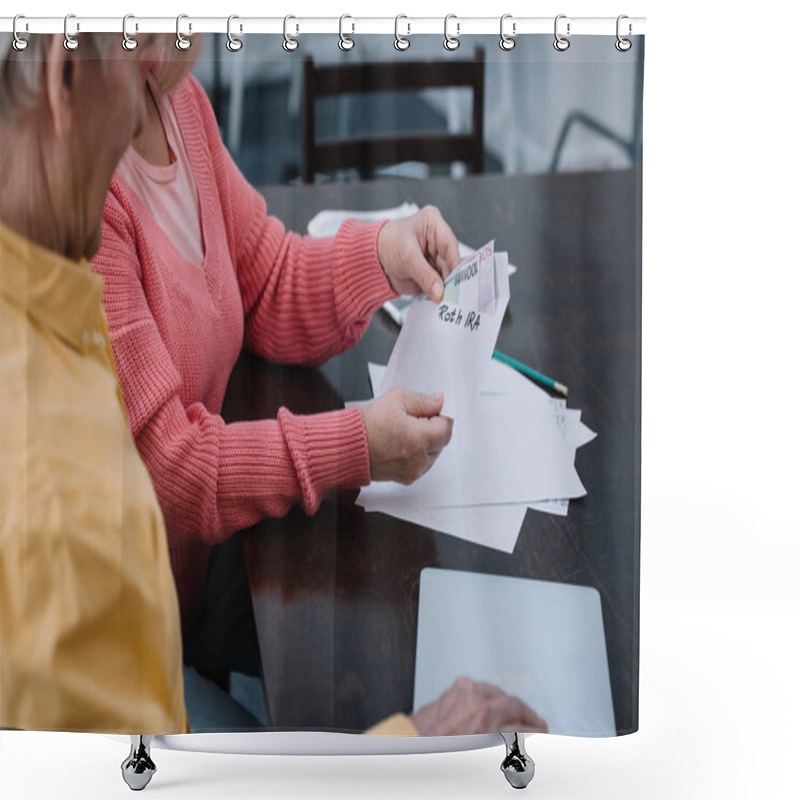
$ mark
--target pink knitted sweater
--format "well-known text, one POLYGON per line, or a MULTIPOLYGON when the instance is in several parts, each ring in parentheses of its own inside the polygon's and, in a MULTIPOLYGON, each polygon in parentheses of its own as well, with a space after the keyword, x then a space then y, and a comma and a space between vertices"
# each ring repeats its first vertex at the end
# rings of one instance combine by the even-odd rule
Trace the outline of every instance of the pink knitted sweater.
POLYGON ((243 344, 269 360, 286 363, 318 364, 351 346, 364 334, 373 311, 394 295, 377 258, 377 238, 381 224, 346 223, 335 238, 316 240, 286 233, 281 221, 267 215, 265 200, 243 178, 220 140, 216 120, 201 85, 190 77, 172 99, 198 191, 205 256, 202 269, 184 260, 134 191, 119 176, 112 180, 104 211, 103 241, 92 267, 106 279, 103 296, 119 378, 135 442, 152 478, 163 511, 184 624, 189 620, 204 580, 210 546, 268 516, 281 516, 299 502, 307 514, 315 513, 325 493, 334 487, 355 488, 370 482, 368 449, 362 413, 359 407, 303 417, 281 408, 276 419, 226 424, 219 415, 229 378, 243 344))

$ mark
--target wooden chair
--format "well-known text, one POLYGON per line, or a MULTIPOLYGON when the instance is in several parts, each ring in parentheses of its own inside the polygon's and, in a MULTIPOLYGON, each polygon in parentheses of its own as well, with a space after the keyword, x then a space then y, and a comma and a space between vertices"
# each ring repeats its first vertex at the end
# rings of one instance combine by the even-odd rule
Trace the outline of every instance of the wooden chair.
POLYGON ((473 173, 482 173, 484 157, 483 137, 484 51, 480 47, 472 61, 393 62, 367 63, 318 67, 307 57, 304 63, 302 132, 303 138, 303 159, 302 178, 304 182, 312 182, 316 173, 355 168, 364 177, 372 174, 376 168, 408 161, 418 161, 430 164, 444 164, 458 161, 466 163, 473 173), (468 134, 397 135, 316 142, 315 106, 318 98, 335 95, 354 95, 372 92, 396 92, 465 86, 473 90, 472 129, 468 134))

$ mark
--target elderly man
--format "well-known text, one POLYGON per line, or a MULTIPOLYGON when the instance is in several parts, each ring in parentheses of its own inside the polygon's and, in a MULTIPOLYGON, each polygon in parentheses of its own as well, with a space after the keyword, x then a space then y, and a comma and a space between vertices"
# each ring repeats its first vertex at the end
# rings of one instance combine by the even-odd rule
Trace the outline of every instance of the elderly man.
POLYGON ((101 302, 103 280, 91 272, 88 261, 100 245, 103 204, 114 168, 144 119, 144 76, 163 51, 161 39, 143 40, 132 54, 121 50, 117 34, 82 35, 76 52, 67 52, 60 36, 32 36, 27 50, 16 52, 6 34, 0 38, 0 376, 0 726, 26 729, 127 732, 132 734, 179 733, 188 731, 183 694, 179 613, 162 517, 150 479, 134 447, 120 395, 101 302))

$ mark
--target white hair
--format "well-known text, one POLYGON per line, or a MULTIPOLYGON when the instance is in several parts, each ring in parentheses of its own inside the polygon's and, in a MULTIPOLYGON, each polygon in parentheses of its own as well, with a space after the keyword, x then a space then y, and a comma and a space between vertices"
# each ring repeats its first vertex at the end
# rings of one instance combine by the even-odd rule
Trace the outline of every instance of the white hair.
MULTIPOLYGON (((13 33, 0 33, 0 122, 11 122, 19 114, 32 110, 37 106, 42 88, 43 65, 47 57, 47 51, 53 35, 31 34, 26 36, 28 44, 24 50, 18 51, 13 47, 13 33)), ((111 57, 113 44, 119 41, 119 37, 112 34, 82 34, 79 39, 85 53, 87 46, 92 56, 104 63, 111 57)))

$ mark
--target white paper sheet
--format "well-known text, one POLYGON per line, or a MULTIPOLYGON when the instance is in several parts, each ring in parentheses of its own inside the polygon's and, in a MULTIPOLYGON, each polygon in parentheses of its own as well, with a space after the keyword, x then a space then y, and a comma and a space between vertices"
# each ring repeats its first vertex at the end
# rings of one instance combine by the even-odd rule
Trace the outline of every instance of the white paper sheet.
POLYGON ((410 507, 401 498, 396 501, 382 501, 373 505, 368 498, 359 498, 355 504, 361 505, 367 513, 383 513, 446 534, 510 554, 513 552, 528 509, 558 516, 567 516, 569 501, 565 499, 556 499, 527 504, 492 504, 471 506, 426 508, 410 507))
POLYGON ((486 681, 520 698, 546 720, 551 734, 592 736, 616 736, 616 730, 600 598, 595 588, 527 579, 427 568, 421 571, 413 711, 441 696, 462 674, 476 681, 486 681), (524 626, 525 636, 518 635, 519 625, 524 626))
POLYGON ((565 399, 551 396, 542 388, 510 366, 493 358, 487 371, 482 395, 502 394, 518 397, 522 403, 547 404, 552 410, 560 409, 564 419, 569 441, 578 449, 594 439, 597 434, 580 421, 581 410, 567 408, 565 399))
POLYGON ((389 503, 381 507, 364 506, 367 512, 378 512, 474 543, 510 554, 514 549, 528 507, 524 505, 491 505, 454 508, 416 508, 408 506, 404 501, 395 504, 389 503))
POLYGON ((555 498, 527 504, 531 510, 558 516, 567 516, 569 508, 569 500, 565 498, 555 498))

